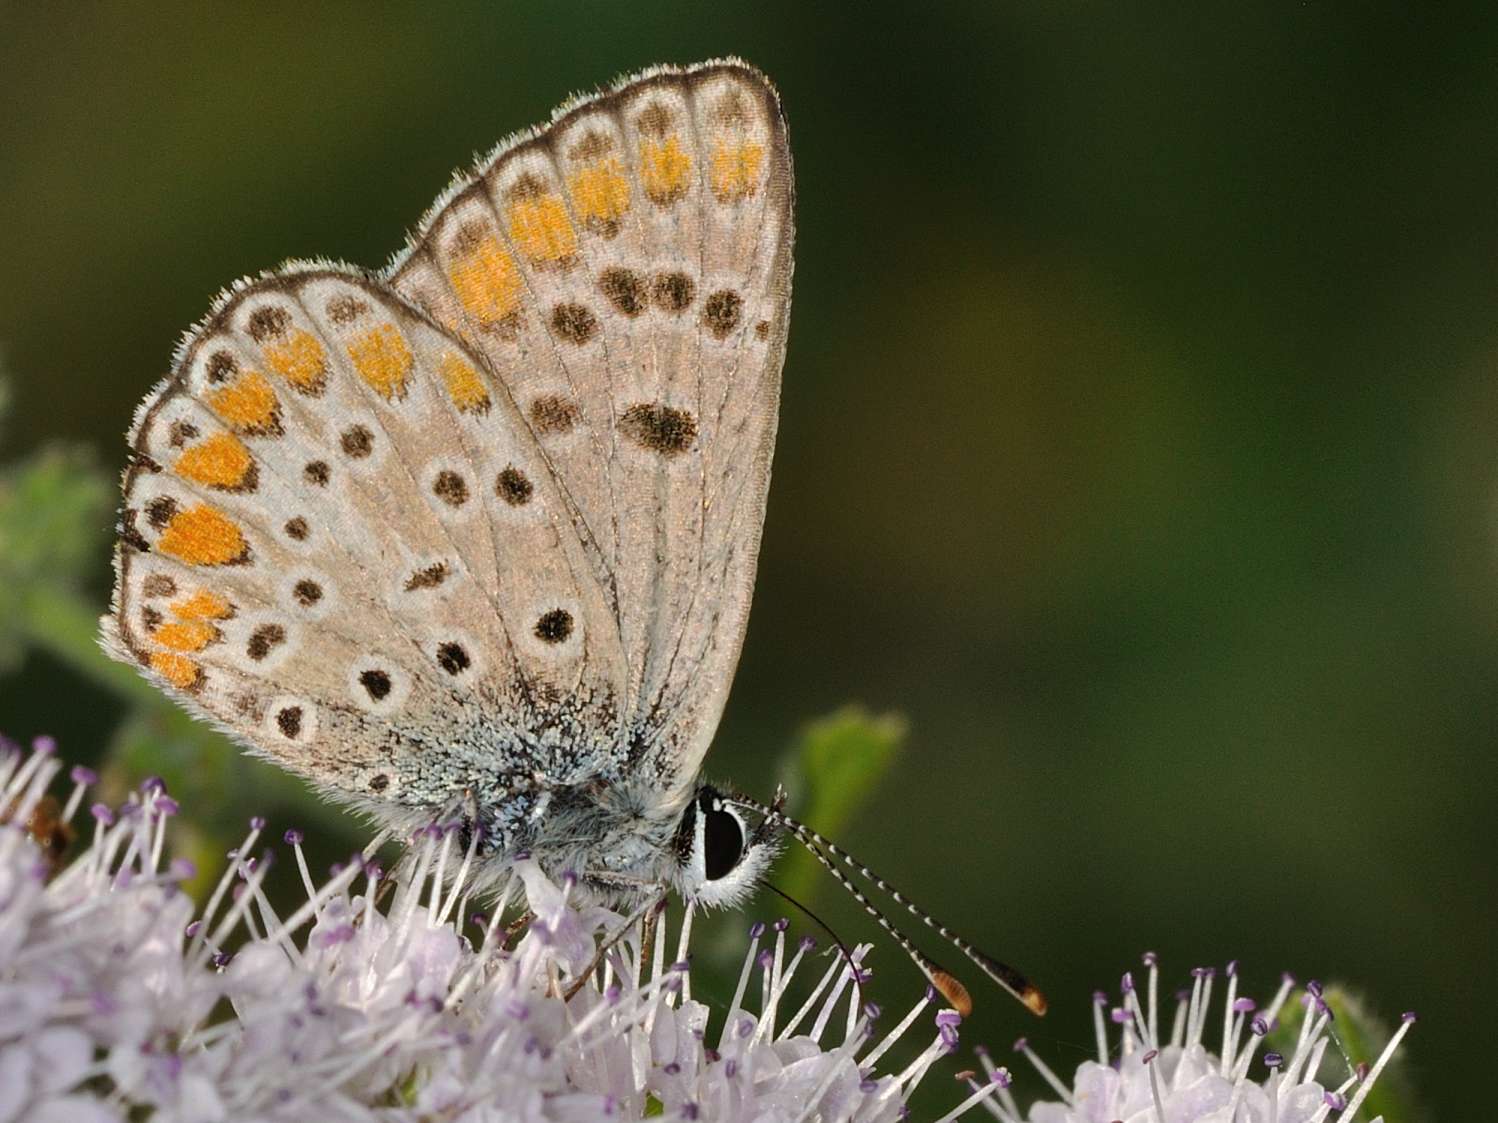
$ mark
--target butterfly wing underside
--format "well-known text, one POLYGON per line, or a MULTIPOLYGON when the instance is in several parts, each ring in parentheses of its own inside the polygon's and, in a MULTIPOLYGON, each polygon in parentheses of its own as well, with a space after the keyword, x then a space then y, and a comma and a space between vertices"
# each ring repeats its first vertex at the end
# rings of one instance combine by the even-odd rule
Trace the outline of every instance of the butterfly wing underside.
POLYGON ((483 361, 378 282, 348 269, 301 267, 236 288, 186 341, 173 374, 143 403, 132 432, 114 610, 105 620, 106 640, 119 656, 141 663, 168 691, 260 752, 340 795, 390 808, 440 806, 465 786, 495 805, 516 781, 541 772, 559 783, 589 775, 620 740, 625 677, 617 630, 597 569, 532 431, 483 361))
POLYGON ((550 126, 509 142, 448 190, 386 274, 396 289, 478 350, 510 391, 560 484, 618 626, 624 662, 623 734, 630 773, 678 795, 695 776, 724 706, 746 627, 770 475, 791 289, 793 181, 786 132, 775 92, 763 75, 740 62, 650 72, 562 110, 550 126))

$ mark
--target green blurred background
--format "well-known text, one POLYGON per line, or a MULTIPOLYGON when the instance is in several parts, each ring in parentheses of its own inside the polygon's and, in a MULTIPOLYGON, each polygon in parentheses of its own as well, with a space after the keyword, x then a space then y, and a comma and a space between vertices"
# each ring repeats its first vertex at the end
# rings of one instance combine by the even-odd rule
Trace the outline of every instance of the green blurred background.
MULTIPOLYGON (((1002 1046, 1022 1031, 1064 1072, 1090 1052, 1089 995, 1156 948, 1174 979, 1196 964, 1243 960, 1251 993, 1264 994, 1282 970, 1355 983, 1384 1015, 1421 1011, 1409 1054, 1431 1118, 1477 1108, 1491 1046, 1473 1007, 1494 992, 1494 831, 1498 680, 1498 11, 1374 6, 1201 4, 1163 17, 1116 5, 235 5, 0 5, 0 345, 13 399, 3 450, 12 477, 8 540, 0 540, 11 660, 0 684, 0 726, 16 737, 55 732, 69 757, 93 759, 115 744, 125 773, 177 769, 233 818, 296 800, 261 766, 196 755, 184 729, 131 703, 89 658, 78 627, 107 604, 110 514, 88 515, 89 536, 67 538, 68 512, 95 510, 85 461, 113 477, 133 405, 166 370, 173 343, 224 283, 292 256, 322 254, 378 266, 468 154, 545 115, 565 96, 651 63, 738 52, 769 72, 784 95, 798 174, 798 271, 781 432, 753 624, 709 772, 767 794, 799 728, 851 700, 905 715, 910 732, 888 775, 840 833, 852 850, 982 945, 1032 972, 1054 999, 1043 1024, 983 989, 963 1039, 1002 1046)), ((887 1003, 902 1005, 916 978, 891 947, 878 949, 887 1003)), ((851 906, 823 889, 814 898, 849 940, 869 934, 851 906)))

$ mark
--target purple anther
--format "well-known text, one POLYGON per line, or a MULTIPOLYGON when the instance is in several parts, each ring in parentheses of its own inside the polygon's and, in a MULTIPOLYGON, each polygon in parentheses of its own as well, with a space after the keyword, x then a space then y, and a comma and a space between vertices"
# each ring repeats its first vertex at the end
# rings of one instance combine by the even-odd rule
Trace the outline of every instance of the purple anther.
POLYGON ((1294 985, 1296 981, 1293 975, 1288 972, 1282 972, 1281 978, 1281 982, 1285 984, 1294 985))
POLYGON ((1232 1007, 1234 1013, 1244 1014, 1252 1012, 1256 1007, 1256 1003, 1251 998, 1245 997, 1236 998, 1232 1007))
POLYGON ((189 880, 197 876, 197 867, 189 858, 176 858, 169 865, 169 875, 173 880, 182 881, 189 880))
POLYGON ((115 816, 113 811, 105 804, 101 802, 97 802, 92 805, 90 809, 90 813, 94 819, 106 826, 113 825, 115 821, 115 816))
POLYGON ((329 874, 330 878, 337 878, 346 868, 345 863, 339 862, 334 862, 329 867, 329 874))
POLYGON ((54 754, 57 748, 57 743, 54 737, 47 735, 39 735, 32 740, 32 751, 39 755, 46 756, 54 754))
POLYGON ((1415 1011, 1406 1011, 1401 1014, 1401 1022, 1411 1024, 1417 1021, 1417 1016, 1415 1011))
POLYGON ((76 784, 87 786, 96 783, 98 779, 98 773, 94 770, 82 765, 74 765, 70 771, 70 778, 76 784))
POLYGON ((256 815, 251 817, 249 824, 252 830, 259 831, 264 829, 266 825, 266 819, 262 816, 256 815))
POLYGON ((1345 1110, 1347 1103, 1346 1097, 1335 1091, 1326 1091, 1323 1097, 1324 1103, 1333 1110, 1340 1111, 1345 1110))
POLYGON ((688 1120, 696 1120, 700 1118, 700 1112, 697 1104, 693 1102, 687 1102, 682 1105, 681 1112, 682 1118, 688 1120))
POLYGON ((735 1030, 737 1038, 744 1039, 748 1037, 753 1033, 754 1027, 754 1023, 752 1019, 748 1018, 743 1018, 738 1023, 735 1030))
POLYGON ((804 952, 812 950, 816 947, 816 942, 815 938, 809 935, 805 935, 798 941, 798 947, 800 951, 804 952))
POLYGON ((939 1036, 944 1046, 948 1052, 955 1052, 959 1046, 959 1035, 957 1029, 950 1025, 939 1026, 939 1036))
POLYGON ((934 1002, 937 998, 937 993, 934 987, 928 984, 925 989, 924 996, 924 1001, 928 1002, 934 1002))
POLYGON ((980 1057, 987 1057, 990 1055, 990 1051, 986 1044, 981 1044, 981 1043, 974 1046, 974 1053, 980 1057))
POLYGON ((882 1009, 877 1003, 869 1002, 864 1005, 863 1011, 865 1018, 871 1022, 876 1020, 882 1015, 882 1009))
POLYGON ((1191 993, 1190 988, 1183 988, 1175 991, 1174 996, 1178 1002, 1185 1002, 1189 1000, 1191 993))
POLYGON ((859 1090, 866 1095, 871 1094, 877 1091, 880 1083, 876 1080, 867 1078, 860 1081, 859 1090))
POLYGON ((372 881, 379 881, 384 875, 383 867, 377 862, 369 862, 364 865, 363 873, 372 881))
POLYGON ((1105 1006, 1108 1001, 1108 996, 1104 991, 1098 990, 1093 991, 1093 1003, 1097 1006, 1105 1006))
POLYGON ((1198 979, 1205 978, 1208 972, 1208 968, 1202 967, 1195 967, 1191 969, 1190 973, 1192 977, 1198 979))
POLYGON ((196 937, 202 929, 202 920, 193 920, 184 928, 184 935, 190 939, 196 937))
POLYGON ((579 878, 577 872, 570 870, 565 870, 562 876, 563 887, 569 890, 577 885, 579 878))
POLYGON ((288 828, 283 835, 283 839, 286 844, 293 846, 300 846, 304 840, 304 835, 303 831, 297 828, 288 828))
POLYGON ((1110 1020, 1115 1024, 1124 1024, 1128 1023, 1132 1020, 1132 1016, 1128 1010, 1122 1007, 1115 1007, 1110 1012, 1110 1020))
POLYGON ((517 999, 512 999, 506 1004, 505 1011, 506 1015, 518 1021, 524 1021, 529 1017, 530 1011, 528 1007, 524 1002, 517 999))
POLYGON ((1131 993, 1134 989, 1134 981, 1131 972, 1125 972, 1121 979, 1121 990, 1124 995, 1131 993))
POLYGON ((765 923, 761 921, 755 921, 751 926, 749 930, 749 935, 751 939, 757 939, 763 936, 766 929, 765 923))
POLYGON ((1014 1052, 1024 1053, 1029 1049, 1027 1037, 1021 1036, 1015 1040, 1012 1047, 1014 1052))
POLYGON ((487 920, 487 916, 484 912, 475 910, 469 917, 469 922, 481 929, 485 926, 487 920))
POLYGON ((681 1071, 681 1067, 679 1063, 672 1061, 663 1066, 663 1071, 668 1075, 678 1075, 681 1071))
POLYGON ((1310 994, 1320 998, 1323 993, 1323 986, 1318 980, 1312 979, 1306 983, 1306 989, 1310 994))
POLYGON ((1269 1025, 1266 1019, 1262 1016, 1255 1016, 1250 1023, 1250 1031, 1256 1036, 1265 1036, 1269 1031, 1269 1025))
POLYGON ((762 970, 768 970, 773 966, 774 958, 773 952, 769 949, 763 949, 756 958, 756 962, 762 970))
POLYGON ((606 990, 604 996, 607 1003, 611 1006, 617 1005, 620 1001, 622 997, 622 989, 620 985, 616 983, 609 986, 606 990))
POLYGON ((936 1015, 935 1019, 935 1023, 938 1027, 957 1026, 961 1024, 962 1018, 960 1014, 953 1010, 943 1010, 936 1015))
POLYGON ((1264 1053, 1263 1061, 1266 1067, 1276 1069, 1283 1065, 1284 1059, 1282 1055, 1273 1051, 1264 1053))
POLYGON ((689 972, 691 964, 689 959, 683 959, 672 963, 667 969, 670 973, 677 974, 684 974, 689 972))
POLYGON ((738 1072, 738 1064, 736 1059, 730 1058, 726 1063, 724 1069, 725 1076, 729 1079, 735 1078, 738 1072))
POLYGON ((139 786, 140 790, 143 794, 160 794, 166 792, 166 785, 163 778, 157 775, 153 775, 145 778, 139 786))
POLYGON ((229 954, 224 952, 219 952, 213 956, 211 962, 214 967, 221 970, 225 968, 229 965, 231 958, 229 954))
POLYGON ((785 917, 781 917, 774 922, 773 927, 774 931, 778 933, 783 933, 789 928, 789 920, 785 917))
POLYGON ((1144 966, 1153 968, 1158 965, 1158 955, 1153 951, 1147 951, 1141 956, 1141 961, 1144 966))
POLYGON ((1149 1066, 1158 1056, 1158 1050, 1152 1049, 1143 1054, 1142 1063, 1149 1066))
POLYGON ((1000 1088, 1008 1088, 1012 1082, 1012 1077, 1008 1069, 1003 1067, 997 1067, 990 1075, 989 1079, 994 1084, 1000 1088))
POLYGON ((1225 974, 1230 978, 1236 977, 1238 969, 1238 960, 1230 960, 1226 966, 1225 974))
POLYGON ((1371 1070, 1368 1062, 1363 1061, 1358 1063, 1355 1069, 1356 1080, 1360 1083, 1365 1082, 1371 1070))

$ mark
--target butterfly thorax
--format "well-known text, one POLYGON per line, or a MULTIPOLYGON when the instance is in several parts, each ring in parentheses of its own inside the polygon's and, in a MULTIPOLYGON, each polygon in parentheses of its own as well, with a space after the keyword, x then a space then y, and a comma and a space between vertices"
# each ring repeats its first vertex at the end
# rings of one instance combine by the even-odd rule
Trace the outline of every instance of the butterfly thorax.
POLYGON ((584 887, 604 901, 627 901, 659 891, 677 881, 681 864, 678 841, 683 805, 690 793, 666 799, 658 788, 636 783, 612 783, 594 780, 582 784, 553 788, 519 804, 525 812, 517 816, 515 806, 505 808, 500 816, 483 815, 488 852, 503 863, 528 854, 554 879, 573 873, 584 887))

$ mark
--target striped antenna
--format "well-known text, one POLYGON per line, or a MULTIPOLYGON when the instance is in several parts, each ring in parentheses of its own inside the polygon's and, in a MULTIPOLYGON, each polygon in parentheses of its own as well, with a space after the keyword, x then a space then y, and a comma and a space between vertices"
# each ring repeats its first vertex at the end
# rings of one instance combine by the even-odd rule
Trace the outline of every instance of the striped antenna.
POLYGON ((737 794, 724 800, 762 815, 766 823, 778 823, 820 862, 877 923, 904 950, 936 990, 965 1018, 972 1012, 972 1000, 963 984, 913 945, 904 933, 896 928, 840 866, 839 862, 889 897, 951 944, 990 978, 1038 1016, 1046 1013, 1047 999, 1021 972, 987 955, 918 906, 842 848, 809 827, 787 816, 781 809, 779 796, 773 806, 737 794))

